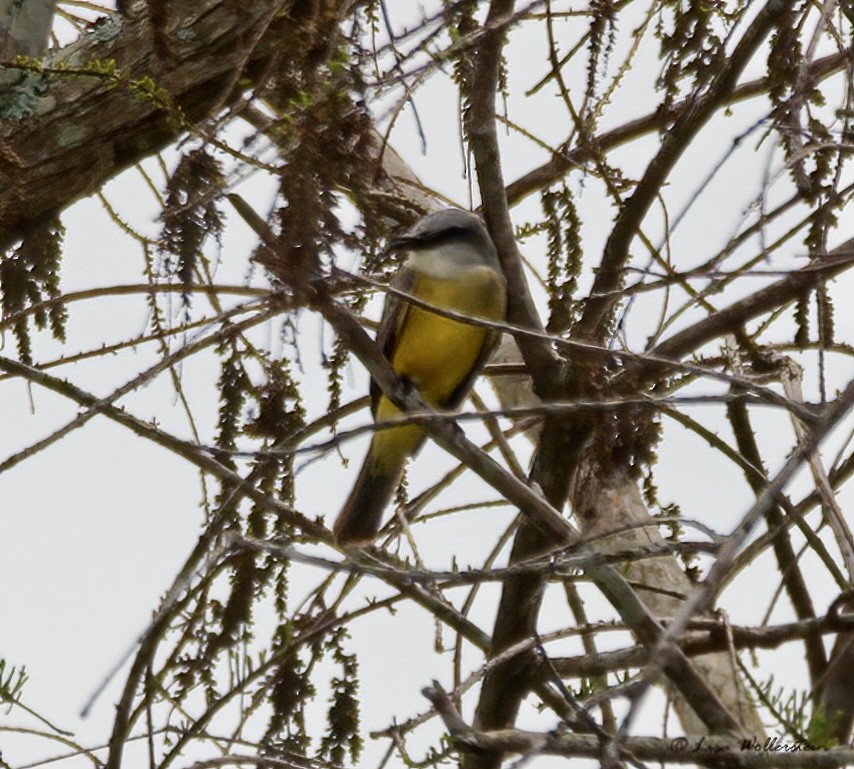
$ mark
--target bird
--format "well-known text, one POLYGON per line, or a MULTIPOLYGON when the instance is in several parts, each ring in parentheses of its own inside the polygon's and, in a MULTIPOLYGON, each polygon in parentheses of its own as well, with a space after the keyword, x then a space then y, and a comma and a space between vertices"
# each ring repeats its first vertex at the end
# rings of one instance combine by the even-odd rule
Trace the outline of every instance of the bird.
MULTIPOLYGON (((430 305, 478 320, 504 322, 507 310, 507 284, 493 243, 481 218, 472 212, 450 208, 425 215, 408 230, 390 240, 389 249, 405 254, 406 260, 390 285, 430 305)), ((438 410, 455 408, 465 398, 478 374, 495 350, 501 334, 495 329, 449 318, 413 304, 394 293, 387 293, 376 342, 398 376, 414 384, 426 402, 438 410)), ((427 436, 419 425, 410 424, 376 431, 357 479, 332 529, 339 546, 364 546, 371 543, 380 529, 384 511, 399 484, 407 460, 418 452, 427 436)), ((378 426, 400 418, 403 414, 382 392, 373 379, 370 388, 373 420, 378 426)))

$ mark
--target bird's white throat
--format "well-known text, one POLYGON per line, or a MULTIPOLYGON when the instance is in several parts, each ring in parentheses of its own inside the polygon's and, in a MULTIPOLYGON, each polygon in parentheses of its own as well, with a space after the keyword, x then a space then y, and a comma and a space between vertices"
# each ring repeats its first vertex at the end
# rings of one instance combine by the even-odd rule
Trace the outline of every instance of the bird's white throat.
POLYGON ((463 278, 474 270, 479 270, 490 265, 476 249, 466 243, 456 243, 450 242, 434 248, 426 248, 415 251, 409 252, 406 264, 407 268, 435 279, 447 280, 463 278))

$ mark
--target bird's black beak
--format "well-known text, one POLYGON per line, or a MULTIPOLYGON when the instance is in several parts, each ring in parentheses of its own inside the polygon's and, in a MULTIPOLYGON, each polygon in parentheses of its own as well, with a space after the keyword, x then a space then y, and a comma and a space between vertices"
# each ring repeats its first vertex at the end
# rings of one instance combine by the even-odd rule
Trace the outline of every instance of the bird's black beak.
POLYGON ((388 242, 387 251, 392 252, 398 252, 406 249, 411 244, 413 240, 410 236, 404 235, 398 235, 391 238, 388 242))

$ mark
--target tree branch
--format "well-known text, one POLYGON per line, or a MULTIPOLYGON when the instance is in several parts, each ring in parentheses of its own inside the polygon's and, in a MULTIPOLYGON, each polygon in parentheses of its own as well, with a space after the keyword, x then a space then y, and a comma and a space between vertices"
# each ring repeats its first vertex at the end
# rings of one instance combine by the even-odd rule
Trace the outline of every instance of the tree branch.
POLYGON ((55 63, 69 69, 56 68, 42 77, 55 106, 43 114, 31 114, 21 121, 6 120, 0 126, 0 250, 6 249, 19 237, 24 226, 51 217, 77 199, 93 193, 117 173, 167 146, 192 124, 235 102, 243 92, 238 79, 245 73, 261 69, 280 43, 281 23, 293 23, 280 16, 280 0, 261 0, 245 6, 224 0, 172 0, 168 24, 172 56, 160 59, 155 52, 145 11, 121 19, 115 15, 74 44, 56 54, 55 63), (118 70, 113 75, 97 62, 114 62, 118 70))
POLYGON ((47 48, 55 8, 56 0, 26 0, 22 3, 18 0, 0 0, 0 60, 10 60, 20 55, 31 57, 40 57, 47 48))
MULTIPOLYGON (((777 740, 761 741, 750 738, 728 740, 703 738, 693 743, 684 738, 669 739, 628 737, 622 741, 619 758, 628 762, 649 761, 679 764, 699 764, 712 767, 739 767, 745 769, 787 769, 794 766, 803 769, 820 769, 845 766, 854 760, 854 749, 847 748, 822 751, 805 743, 788 743, 777 740)), ((599 736, 567 733, 561 730, 539 733, 510 729, 494 731, 478 731, 466 724, 440 685, 434 681, 433 686, 423 690, 423 694, 439 712, 457 748, 475 753, 518 754, 525 756, 554 755, 569 758, 593 758, 607 765, 609 758, 599 736)))

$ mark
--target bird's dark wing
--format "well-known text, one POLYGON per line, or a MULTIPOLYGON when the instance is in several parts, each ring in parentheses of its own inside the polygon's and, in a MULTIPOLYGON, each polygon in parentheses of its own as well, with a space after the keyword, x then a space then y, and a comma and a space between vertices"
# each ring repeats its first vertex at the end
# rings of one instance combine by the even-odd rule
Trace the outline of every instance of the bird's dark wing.
MULTIPOLYGON (((392 293, 387 293, 379 328, 375 342, 387 360, 392 361, 394 351, 403 328, 406 324, 411 305, 392 293)), ((410 293, 414 283, 414 276, 412 272, 403 267, 389 285, 399 290, 410 293)), ((370 382, 370 393, 372 405, 372 410, 375 414, 382 393, 381 389, 372 378, 370 382)))

